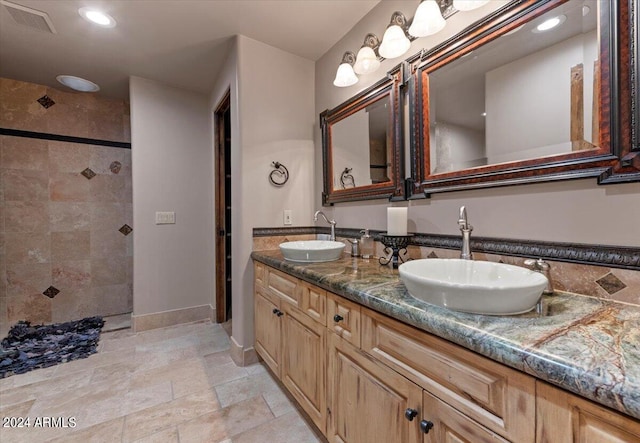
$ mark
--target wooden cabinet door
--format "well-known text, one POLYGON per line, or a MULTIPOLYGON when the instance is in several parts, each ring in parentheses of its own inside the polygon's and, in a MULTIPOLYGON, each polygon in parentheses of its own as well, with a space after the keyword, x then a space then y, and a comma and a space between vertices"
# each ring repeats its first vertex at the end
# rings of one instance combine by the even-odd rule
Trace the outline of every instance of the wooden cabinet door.
POLYGON ((424 411, 420 420, 430 423, 428 425, 421 423, 424 434, 424 443, 508 443, 508 441, 497 434, 482 426, 467 416, 437 398, 424 390, 424 396, 423 405, 424 411))
POLYGON ((326 324, 328 329, 348 341, 356 347, 360 347, 360 333, 361 311, 360 305, 347 300, 340 296, 327 292, 327 306, 326 311, 327 315, 326 324))
POLYGON ((640 443, 640 421, 619 413, 540 381, 536 384, 537 392, 537 435, 536 442, 541 443, 640 443))
POLYGON ((313 421, 316 426, 324 433, 326 428, 326 338, 327 332, 325 326, 314 321, 298 309, 287 304, 283 304, 283 345, 282 354, 281 379, 283 383, 313 421))
POLYGON ((255 347, 257 352, 269 367, 278 377, 280 376, 281 346, 281 336, 282 324, 279 305, 275 303, 264 294, 262 289, 256 286, 254 300, 255 347))
POLYGON ((334 443, 418 443, 421 439, 419 426, 422 398, 422 389, 405 378, 369 357, 335 334, 330 333, 327 337, 329 344, 328 398, 327 431, 328 441, 334 443), (416 411, 417 416, 410 421, 404 415, 408 408, 416 411))

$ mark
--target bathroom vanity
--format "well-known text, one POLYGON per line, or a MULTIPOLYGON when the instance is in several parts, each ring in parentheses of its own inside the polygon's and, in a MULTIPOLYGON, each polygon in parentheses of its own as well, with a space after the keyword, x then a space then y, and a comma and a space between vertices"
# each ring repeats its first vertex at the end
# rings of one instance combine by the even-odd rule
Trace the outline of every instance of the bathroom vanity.
POLYGON ((548 315, 541 317, 531 313, 516 316, 496 317, 461 313, 426 304, 410 297, 395 271, 372 260, 345 258, 329 263, 296 263, 285 261, 279 251, 254 251, 255 349, 329 442, 549 442, 640 442, 640 309, 587 297, 561 293, 544 299, 548 315))

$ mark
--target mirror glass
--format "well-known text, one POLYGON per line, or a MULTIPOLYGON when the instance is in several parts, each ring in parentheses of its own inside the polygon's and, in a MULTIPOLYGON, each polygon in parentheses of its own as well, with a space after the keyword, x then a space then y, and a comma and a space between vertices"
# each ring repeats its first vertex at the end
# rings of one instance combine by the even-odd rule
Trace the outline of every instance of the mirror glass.
POLYGON ((398 65, 382 79, 336 107, 320 114, 323 151, 323 204, 382 198, 393 200, 403 200, 405 192, 402 161, 403 153, 402 114, 397 110, 401 108, 400 85, 403 75, 402 65, 398 65))
POLYGON ((429 72, 428 134, 430 171, 425 171, 428 175, 437 174, 508 162, 520 161, 581 151, 595 150, 599 145, 599 132, 598 109, 600 85, 598 16, 601 1, 570 0, 458 58, 429 72))
POLYGON ((391 132, 389 126, 389 113, 390 101, 389 96, 384 96, 345 118, 333 124, 331 128, 331 134, 333 161, 332 173, 334 189, 343 189, 382 183, 391 181, 390 159, 391 155, 392 141, 389 136, 391 132))

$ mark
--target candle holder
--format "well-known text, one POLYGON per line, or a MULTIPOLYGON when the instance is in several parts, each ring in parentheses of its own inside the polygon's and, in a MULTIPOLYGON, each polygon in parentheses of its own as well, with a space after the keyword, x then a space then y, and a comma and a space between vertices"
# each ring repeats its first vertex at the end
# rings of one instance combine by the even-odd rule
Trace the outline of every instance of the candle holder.
POLYGON ((386 265, 391 263, 393 269, 397 269, 399 265, 399 261, 404 263, 404 261, 400 255, 401 251, 406 252, 409 241, 414 234, 402 235, 394 235, 382 234, 382 242, 385 247, 384 252, 386 254, 392 254, 388 257, 379 257, 379 264, 386 265))

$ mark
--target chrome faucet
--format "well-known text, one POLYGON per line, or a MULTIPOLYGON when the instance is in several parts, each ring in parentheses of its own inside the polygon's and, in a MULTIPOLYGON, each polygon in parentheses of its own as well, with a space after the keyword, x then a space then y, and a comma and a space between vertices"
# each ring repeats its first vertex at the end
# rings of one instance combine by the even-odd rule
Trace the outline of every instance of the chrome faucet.
POLYGON ((536 305, 536 311, 538 315, 547 315, 542 302, 542 294, 551 295, 554 293, 553 285, 550 274, 550 270, 551 266, 541 258, 536 259, 528 259, 524 261, 524 265, 528 267, 533 271, 538 272, 542 274, 546 277, 547 281, 547 286, 543 291, 536 305))
POLYGON ((467 214, 465 206, 461 206, 460 210, 458 222, 462 235, 461 259, 469 260, 473 260, 473 255, 470 248, 470 235, 473 229, 472 225, 469 224, 467 218, 467 214))
POLYGON ((335 241, 335 229, 336 221, 334 220, 329 220, 326 216, 322 211, 319 210, 315 212, 314 217, 314 222, 318 222, 318 215, 321 215, 327 223, 331 225, 331 232, 330 239, 331 241, 335 241))

